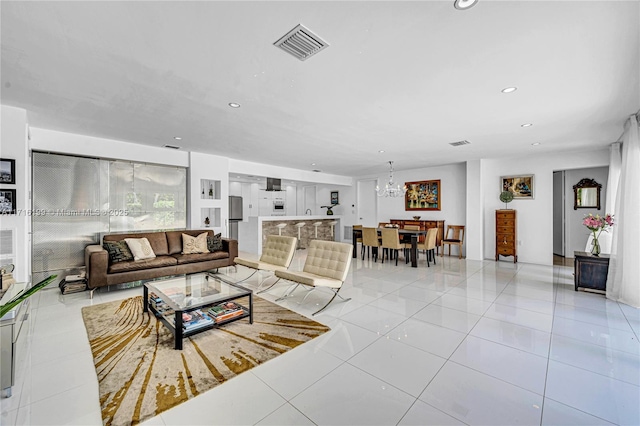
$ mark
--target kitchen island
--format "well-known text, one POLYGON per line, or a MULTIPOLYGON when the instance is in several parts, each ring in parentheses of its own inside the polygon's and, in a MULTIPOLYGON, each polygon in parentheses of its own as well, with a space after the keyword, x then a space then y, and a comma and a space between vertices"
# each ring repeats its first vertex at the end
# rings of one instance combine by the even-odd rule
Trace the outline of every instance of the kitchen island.
POLYGON ((307 215, 303 216, 261 216, 249 217, 248 221, 239 223, 238 231, 239 251, 244 252, 261 254, 263 243, 266 239, 266 235, 279 235, 279 230, 276 225, 283 224, 288 225, 282 229, 282 235, 298 237, 298 229, 295 225, 304 221, 305 226, 300 229, 300 236, 299 247, 304 248, 308 247, 310 240, 314 239, 334 241, 342 241, 340 229, 341 217, 336 215, 307 215), (330 222, 337 221, 333 229, 333 237, 330 222), (313 224, 319 222, 321 223, 317 228, 317 239, 316 236, 316 228, 313 224))

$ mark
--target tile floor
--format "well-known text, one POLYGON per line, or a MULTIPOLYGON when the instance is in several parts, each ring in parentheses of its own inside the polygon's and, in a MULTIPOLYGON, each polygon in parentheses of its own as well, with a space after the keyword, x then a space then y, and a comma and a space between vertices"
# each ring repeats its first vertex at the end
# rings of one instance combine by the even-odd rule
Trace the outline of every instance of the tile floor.
MULTIPOLYGON (((438 258, 438 265, 427 268, 422 256, 418 267, 355 260, 342 293, 353 300, 335 303, 315 318, 331 327, 332 331, 144 423, 148 425, 181 425, 212 424, 273 425, 476 425, 570 425, 640 425, 640 311, 595 294, 573 291, 571 267, 438 258)), ((1 400, 1 425, 101 425, 95 372, 79 308, 141 294, 141 288, 96 293, 92 301, 86 293, 62 296, 57 289, 43 290, 32 298, 34 308, 26 353, 12 397, 1 400)), ((298 304, 307 291, 299 289, 281 304, 308 316, 330 296, 321 289, 312 293, 303 304, 298 304)), ((283 294, 287 286, 280 283, 262 296, 272 300, 283 294)), ((306 252, 298 250, 292 267, 301 270, 306 252)), ((221 271, 235 278, 248 276, 248 269, 221 271)), ((254 289, 258 281, 256 276, 246 284, 254 289)))

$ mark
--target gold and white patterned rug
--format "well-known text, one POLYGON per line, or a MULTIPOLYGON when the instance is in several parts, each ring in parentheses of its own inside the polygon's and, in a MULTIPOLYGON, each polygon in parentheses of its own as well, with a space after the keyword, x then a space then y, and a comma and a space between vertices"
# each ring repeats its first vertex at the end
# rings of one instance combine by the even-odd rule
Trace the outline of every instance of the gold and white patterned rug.
POLYGON ((186 338, 183 343, 183 350, 174 350, 174 336, 152 315, 142 312, 142 296, 132 298, 83 308, 82 314, 92 351, 99 384, 99 395, 104 425, 124 425, 137 424, 223 383, 229 379, 292 349, 328 331, 329 327, 275 304, 254 296, 254 324, 244 319, 186 338))

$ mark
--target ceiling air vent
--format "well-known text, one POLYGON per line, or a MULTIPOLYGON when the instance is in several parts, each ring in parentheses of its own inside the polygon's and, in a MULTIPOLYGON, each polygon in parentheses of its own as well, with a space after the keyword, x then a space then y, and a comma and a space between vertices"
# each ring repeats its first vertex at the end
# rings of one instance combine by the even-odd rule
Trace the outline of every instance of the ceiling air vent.
POLYGON ((163 144, 163 147, 177 150, 181 148, 178 146, 165 144, 164 146, 163 144))
POLYGON ((466 140, 461 140, 463 141, 453 142, 449 144, 453 146, 458 146, 467 145, 472 143, 466 140))
POLYGON ((278 47, 302 61, 303 61, 329 46, 329 44, 313 33, 303 25, 299 24, 273 44, 278 47))

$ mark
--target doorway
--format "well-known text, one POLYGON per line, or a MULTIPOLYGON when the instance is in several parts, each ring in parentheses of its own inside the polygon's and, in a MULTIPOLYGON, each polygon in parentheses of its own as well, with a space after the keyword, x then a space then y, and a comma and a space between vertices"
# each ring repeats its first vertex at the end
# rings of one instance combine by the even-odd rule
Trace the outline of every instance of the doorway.
POLYGON ((356 210, 357 224, 361 224, 366 227, 376 227, 378 222, 377 213, 377 196, 375 190, 377 183, 377 179, 357 180, 357 208, 356 210))

